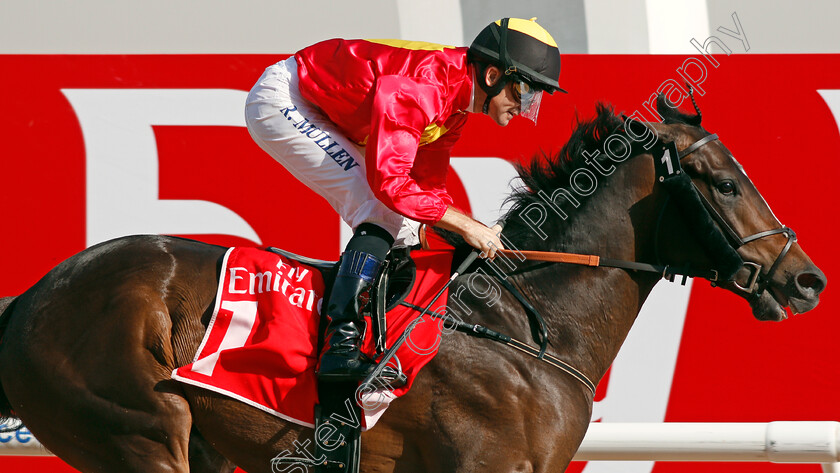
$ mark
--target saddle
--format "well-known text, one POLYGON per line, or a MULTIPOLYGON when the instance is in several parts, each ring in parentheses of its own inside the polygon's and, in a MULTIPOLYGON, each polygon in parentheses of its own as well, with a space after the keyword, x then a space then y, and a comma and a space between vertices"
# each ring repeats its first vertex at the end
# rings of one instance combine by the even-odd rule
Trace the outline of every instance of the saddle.
MULTIPOLYGON (((383 353, 387 348, 385 338, 387 323, 385 314, 401 303, 411 291, 416 278, 416 266, 410 256, 410 248, 404 247, 398 247, 391 250, 383 263, 382 270, 369 295, 369 302, 363 310, 363 315, 370 315, 373 322, 372 326, 377 356, 383 353)), ((328 300, 337 272, 338 262, 315 259, 297 254, 275 247, 267 247, 268 251, 272 252, 315 268, 322 274, 326 285, 325 300, 328 300)), ((324 340, 319 340, 319 349, 322 344, 324 340)))
MULTIPOLYGON (((358 473, 360 456, 361 413, 357 394, 358 382, 326 383, 318 382, 318 393, 320 404, 315 406, 315 459, 308 462, 318 472, 335 472, 358 473)), ((380 356, 387 350, 386 335, 387 324, 386 313, 401 303, 410 292, 416 279, 416 267, 410 256, 410 248, 399 247, 391 250, 383 264, 383 269, 371 289, 368 302, 363 310, 363 315, 370 315, 376 356, 380 356)), ((299 255, 270 246, 267 250, 316 269, 322 274, 326 287, 324 300, 328 300, 338 270, 338 262, 315 259, 299 255)), ((381 386, 398 387, 406 383, 406 378, 398 364, 395 368, 389 365, 377 381, 381 386)), ((318 341, 318 353, 322 352, 324 341, 324 329, 327 325, 326 317, 322 313, 318 341)))

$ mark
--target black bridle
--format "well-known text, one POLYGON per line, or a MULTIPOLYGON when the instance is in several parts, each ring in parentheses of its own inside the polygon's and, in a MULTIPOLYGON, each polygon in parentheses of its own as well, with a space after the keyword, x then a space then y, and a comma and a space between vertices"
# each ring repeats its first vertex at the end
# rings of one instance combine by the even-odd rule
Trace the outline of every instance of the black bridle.
MULTIPOLYGON (((703 146, 718 139, 718 134, 710 134, 698 140, 680 152, 674 142, 659 142, 652 150, 656 165, 657 182, 669 191, 661 206, 654 234, 654 245, 658 261, 658 237, 665 210, 671 198, 677 202, 683 212, 696 218, 694 228, 708 233, 705 240, 711 242, 712 250, 716 247, 726 253, 719 261, 724 261, 725 265, 714 270, 700 270, 602 258, 596 256, 553 252, 523 252, 533 254, 525 258, 544 262, 511 272, 509 276, 530 271, 545 264, 568 263, 658 273, 672 281, 676 275, 682 275, 684 285, 687 277, 704 277, 714 285, 731 280, 736 288, 746 293, 749 300, 758 299, 765 290, 796 238, 796 234, 788 227, 766 230, 742 238, 717 210, 682 169, 680 161, 703 146), (766 274, 761 273, 763 265, 753 262, 743 261, 736 250, 749 243, 775 234, 786 234, 787 242, 766 274), (743 286, 733 279, 736 271, 745 267, 751 272, 748 282, 743 286)), ((534 347, 506 335, 477 324, 469 324, 447 315, 407 304, 402 304, 444 320, 455 330, 479 338, 485 338, 511 346, 566 372, 587 387, 591 395, 595 395, 596 385, 582 372, 571 365, 545 352, 549 342, 545 321, 539 312, 517 288, 497 272, 493 272, 502 286, 519 301, 528 317, 532 327, 532 334, 539 347, 534 347)), ((525 257, 522 252, 516 251, 518 255, 525 257)), ((507 250, 498 250, 502 255, 507 250)))
MULTIPOLYGON (((681 160, 710 142, 718 140, 718 135, 710 134, 698 140, 680 152, 674 142, 660 142, 652 150, 656 165, 657 180, 668 192, 661 207, 655 230, 654 244, 658 259, 658 236, 666 206, 671 198, 678 203, 682 212, 692 217, 693 230, 704 234, 701 244, 705 243, 708 250, 723 253, 718 259, 719 265, 716 269, 704 271, 659 264, 653 265, 643 263, 602 258, 593 256, 551 252, 525 252, 542 254, 526 258, 545 261, 549 264, 561 262, 659 273, 673 281, 675 275, 683 275, 683 285, 687 277, 704 277, 714 285, 731 280, 736 288, 746 293, 748 300, 758 299, 767 288, 785 256, 796 239, 795 232, 786 226, 758 232, 742 238, 703 194, 681 167, 681 160), (786 234, 787 242, 766 274, 762 274, 763 265, 754 262, 744 261, 736 251, 748 243, 777 234, 786 234), (748 282, 742 286, 735 279, 735 273, 745 266, 751 272, 748 282), (561 257, 555 260, 552 256, 561 257)), ((548 340, 545 321, 534 306, 505 278, 499 276, 498 281, 520 302, 529 318, 535 341, 540 345, 539 350, 530 346, 528 353, 544 362, 548 340)), ((479 325, 455 324, 456 330, 476 336, 509 343, 511 338, 489 330, 479 325)), ((566 371, 584 384, 594 393, 594 384, 577 369, 552 357, 551 364, 566 371)), ((521 270, 516 270, 514 274, 535 269, 537 265, 521 270)))
MULTIPOLYGON (((749 299, 757 299, 766 290, 784 258, 797 238, 795 232, 785 225, 780 228, 761 231, 745 237, 741 237, 692 181, 691 186, 698 196, 705 210, 717 226, 717 230, 722 234, 734 251, 749 243, 770 236, 778 234, 783 234, 787 236, 787 241, 768 271, 762 275, 763 264, 747 261, 741 261, 741 267, 747 269, 750 273, 746 284, 742 285, 733 279, 734 286, 748 295, 749 299)), ((683 150, 676 153, 678 159, 671 159, 671 165, 673 172, 668 175, 667 170, 660 173, 660 167, 657 168, 658 182, 664 182, 672 177, 682 175, 684 179, 688 179, 681 167, 680 161, 705 145, 719 139, 717 134, 710 134, 700 139, 683 150)), ((656 229, 657 236, 667 201, 662 206, 656 229)), ((663 143, 664 148, 677 149, 673 143, 663 143)), ((664 155, 661 159, 665 159, 664 155)))

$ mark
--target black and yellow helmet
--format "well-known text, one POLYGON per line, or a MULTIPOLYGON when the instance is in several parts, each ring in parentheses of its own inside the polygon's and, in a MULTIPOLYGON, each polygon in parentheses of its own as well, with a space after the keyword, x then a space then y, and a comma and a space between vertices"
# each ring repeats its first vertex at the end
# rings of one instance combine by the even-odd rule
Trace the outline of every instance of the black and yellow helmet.
POLYGON ((556 91, 567 92, 559 87, 560 61, 559 49, 551 35, 533 19, 527 20, 516 18, 503 18, 485 27, 477 36, 469 48, 469 57, 474 62, 496 65, 511 79, 524 80, 533 87, 552 93, 556 91))

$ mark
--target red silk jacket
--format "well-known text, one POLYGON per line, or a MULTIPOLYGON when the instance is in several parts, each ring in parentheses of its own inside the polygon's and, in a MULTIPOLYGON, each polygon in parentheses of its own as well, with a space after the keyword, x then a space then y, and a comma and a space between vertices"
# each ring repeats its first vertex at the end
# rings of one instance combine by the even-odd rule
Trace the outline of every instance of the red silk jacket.
POLYGON ((354 40, 332 39, 308 47, 295 54, 301 94, 325 113, 348 138, 366 147, 367 179, 376 197, 395 212, 420 222, 433 225, 439 221, 452 201, 445 187, 451 148, 458 139, 465 123, 473 92, 473 70, 466 58, 467 48, 454 48, 434 44, 392 40, 354 40))

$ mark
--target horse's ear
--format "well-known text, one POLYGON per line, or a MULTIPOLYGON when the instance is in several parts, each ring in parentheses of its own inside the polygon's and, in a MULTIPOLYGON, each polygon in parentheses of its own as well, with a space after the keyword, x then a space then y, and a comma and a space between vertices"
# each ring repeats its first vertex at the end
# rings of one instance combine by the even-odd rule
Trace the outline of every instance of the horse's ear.
POLYGON ((688 85, 689 94, 697 114, 695 115, 689 115, 682 112, 671 102, 667 98, 664 94, 658 94, 657 99, 657 111, 663 118, 663 123, 675 123, 677 122, 699 127, 701 125, 702 117, 693 95, 693 89, 688 85))
POLYGON ((673 109, 671 106, 671 102, 667 100, 664 94, 660 93, 657 96, 656 104, 657 112, 663 117, 663 121, 668 119, 669 116, 671 116, 673 109))

